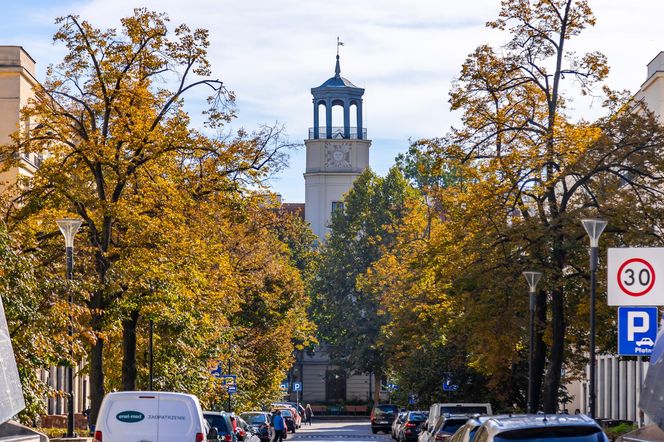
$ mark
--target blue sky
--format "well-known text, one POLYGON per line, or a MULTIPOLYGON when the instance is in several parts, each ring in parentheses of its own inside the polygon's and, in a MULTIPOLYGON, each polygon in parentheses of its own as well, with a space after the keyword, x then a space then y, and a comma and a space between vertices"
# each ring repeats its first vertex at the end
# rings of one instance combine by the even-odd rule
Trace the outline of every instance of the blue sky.
MULTIPOLYGON (((442 135, 458 120, 458 115, 450 113, 447 101, 449 88, 467 54, 480 44, 501 45, 507 36, 485 28, 483 23, 496 17, 500 0, 453 1, 449 0, 327 0, 102 0, 1 0, 0 44, 23 45, 37 62, 38 78, 43 79, 47 64, 58 62, 65 51, 52 44, 55 16, 77 13, 99 27, 117 27, 121 17, 131 14, 133 8, 141 6, 169 13, 172 22, 210 29, 210 57, 214 73, 237 93, 239 116, 232 128, 255 128, 262 123, 280 123, 285 125, 291 141, 302 143, 312 122, 311 87, 318 86, 333 74, 336 37, 340 36, 345 45, 341 49, 342 75, 366 90, 364 120, 372 143, 371 167, 382 175, 393 164, 395 156, 409 147, 409 140, 442 135)), ((572 42, 575 51, 600 50, 607 55, 612 68, 609 86, 635 92, 645 79, 647 63, 664 48, 664 35, 661 31, 664 3, 659 0, 642 0, 636 3, 619 0, 589 0, 597 18, 597 25, 572 42)), ((273 188, 289 202, 304 202, 304 147, 292 153, 290 167, 272 181, 273 188)), ((577 99, 574 104, 578 116, 593 117, 600 112, 597 100, 577 99)))

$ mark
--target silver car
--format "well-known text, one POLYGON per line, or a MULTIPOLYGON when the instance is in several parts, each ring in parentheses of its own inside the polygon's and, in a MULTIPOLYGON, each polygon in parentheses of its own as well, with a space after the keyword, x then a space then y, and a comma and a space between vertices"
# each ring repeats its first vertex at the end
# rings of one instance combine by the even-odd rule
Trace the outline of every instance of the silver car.
POLYGON ((493 416, 486 420, 477 431, 473 442, 549 442, 608 442, 608 438, 594 420, 584 415, 543 415, 499 416, 493 416))
POLYGON ((473 442, 476 433, 480 426, 487 420, 492 416, 477 416, 472 418, 471 418, 460 428, 454 434, 450 440, 450 442, 473 442))

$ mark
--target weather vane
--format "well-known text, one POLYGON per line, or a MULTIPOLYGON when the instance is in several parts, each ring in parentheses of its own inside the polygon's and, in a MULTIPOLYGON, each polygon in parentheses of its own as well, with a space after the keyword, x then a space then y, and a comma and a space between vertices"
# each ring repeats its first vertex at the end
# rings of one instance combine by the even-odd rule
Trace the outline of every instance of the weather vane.
POLYGON ((344 43, 340 41, 339 37, 337 37, 337 57, 339 57, 339 47, 344 45, 344 43))

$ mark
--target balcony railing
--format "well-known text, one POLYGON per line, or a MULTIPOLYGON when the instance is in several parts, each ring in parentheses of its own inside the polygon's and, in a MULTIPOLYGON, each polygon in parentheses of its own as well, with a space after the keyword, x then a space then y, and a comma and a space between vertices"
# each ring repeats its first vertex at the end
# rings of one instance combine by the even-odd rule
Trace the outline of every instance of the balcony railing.
MULTIPOLYGON (((342 139, 346 138, 344 135, 344 127, 332 127, 331 139, 342 139)), ((360 139, 360 137, 358 137, 358 127, 350 127, 350 135, 349 139, 360 139)), ((327 129, 324 125, 319 128, 319 139, 328 139, 327 134, 327 129)), ((367 139, 367 129, 362 127, 362 134, 361 139, 366 139, 367 139)), ((309 139, 314 139, 314 128, 309 128, 309 139)))

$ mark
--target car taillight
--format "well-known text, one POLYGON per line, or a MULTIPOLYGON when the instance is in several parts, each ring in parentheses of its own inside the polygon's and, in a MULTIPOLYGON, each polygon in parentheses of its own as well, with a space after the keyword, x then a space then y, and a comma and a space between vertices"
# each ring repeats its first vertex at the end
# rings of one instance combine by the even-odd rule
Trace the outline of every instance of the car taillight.
POLYGON ((412 428, 416 427, 416 424, 415 423, 408 423, 404 426, 408 428, 412 428))
POLYGON ((94 442, 102 442, 102 432, 100 431, 95 431, 94 436, 94 442))
POLYGON ((197 433, 196 435, 195 442, 205 442, 205 435, 204 437, 203 433, 197 433))
POLYGON ((224 440, 227 442, 232 442, 232 438, 231 434, 227 434, 224 436, 224 440))

